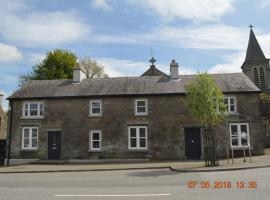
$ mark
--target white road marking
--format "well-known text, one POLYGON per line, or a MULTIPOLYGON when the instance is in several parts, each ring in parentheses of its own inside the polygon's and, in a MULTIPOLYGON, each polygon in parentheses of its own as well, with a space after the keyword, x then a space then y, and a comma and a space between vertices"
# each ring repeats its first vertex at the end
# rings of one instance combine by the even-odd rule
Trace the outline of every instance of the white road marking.
POLYGON ((76 194, 72 195, 60 195, 56 194, 53 196, 58 197, 143 197, 160 196, 169 196, 172 194, 168 193, 163 193, 165 194, 116 194, 100 195, 74 195, 76 194))

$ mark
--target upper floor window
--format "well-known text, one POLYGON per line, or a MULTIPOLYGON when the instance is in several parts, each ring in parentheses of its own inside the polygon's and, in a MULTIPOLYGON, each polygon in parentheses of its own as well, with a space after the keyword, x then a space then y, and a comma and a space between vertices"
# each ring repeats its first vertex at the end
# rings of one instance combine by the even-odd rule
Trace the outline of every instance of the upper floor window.
POLYGON ((100 100, 91 100, 90 103, 90 116, 96 117, 101 116, 102 116, 102 101, 100 100))
POLYGON ((224 97, 225 111, 227 113, 235 113, 236 111, 236 98, 234 97, 224 97))
POLYGON ((230 130, 231 146, 234 147, 243 147, 248 146, 250 145, 250 141, 249 128, 248 123, 231 123, 230 126, 230 130))
POLYGON ((129 140, 128 145, 129 143, 129 149, 139 149, 137 150, 143 149, 147 149, 147 126, 129 126, 129 140))
POLYGON ((148 103, 146 99, 139 99, 135 100, 135 115, 148 115, 148 103))
POLYGON ((90 130, 89 139, 89 146, 91 151, 100 151, 101 149, 102 134, 101 130, 92 130, 91 132, 90 130))
POLYGON ((31 149, 29 150, 37 149, 38 147, 38 127, 23 127, 22 134, 22 149, 31 149))
POLYGON ((43 117, 44 115, 44 106, 43 102, 27 102, 23 104, 23 117, 35 118, 36 117, 43 117))

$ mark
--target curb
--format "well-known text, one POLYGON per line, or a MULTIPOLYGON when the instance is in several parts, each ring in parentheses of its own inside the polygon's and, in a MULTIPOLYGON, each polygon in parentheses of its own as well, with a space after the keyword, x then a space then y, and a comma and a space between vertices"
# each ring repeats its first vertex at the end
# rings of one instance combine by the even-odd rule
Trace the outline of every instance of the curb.
POLYGON ((147 167, 123 168, 117 168, 113 169, 109 168, 101 169, 91 169, 73 170, 55 170, 33 171, 14 171, 0 172, 0 174, 9 174, 16 173, 14 174, 23 173, 50 173, 73 172, 88 172, 109 171, 113 171, 130 170, 136 170, 153 169, 170 169, 171 171, 171 167, 169 166, 166 166, 162 167, 147 167))
POLYGON ((267 168, 269 168, 270 166, 270 165, 264 165, 262 166, 256 166, 244 167, 240 168, 242 167, 237 167, 218 169, 196 169, 198 170, 194 169, 176 169, 172 167, 169 167, 171 171, 179 172, 184 173, 202 172, 214 172, 231 171, 236 171, 252 169, 267 168))

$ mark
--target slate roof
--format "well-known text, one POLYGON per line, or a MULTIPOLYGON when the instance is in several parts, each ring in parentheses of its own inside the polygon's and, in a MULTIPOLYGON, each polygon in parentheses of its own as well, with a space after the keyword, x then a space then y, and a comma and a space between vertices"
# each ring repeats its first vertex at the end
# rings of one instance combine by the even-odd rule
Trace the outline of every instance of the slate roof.
MULTIPOLYGON (((126 96, 136 95, 179 94, 185 94, 185 86, 195 75, 180 75, 178 80, 173 80, 167 77, 157 76, 128 77, 112 78, 105 78, 85 79, 79 84, 73 84, 71 80, 41 80, 31 81, 22 88, 12 94, 8 99, 22 99, 27 98, 31 99, 38 98, 48 98, 94 96, 113 96, 128 95, 126 96)), ((222 90, 224 92, 258 92, 260 91, 250 79, 242 73, 233 73, 231 74, 213 74, 211 75, 222 90)))
POLYGON ((252 29, 250 30, 250 34, 248 46, 247 50, 246 55, 245 61, 260 60, 265 60, 266 58, 260 46, 252 29))
POLYGON ((161 76, 168 77, 168 75, 156 68, 155 65, 151 65, 149 69, 140 76, 161 76))

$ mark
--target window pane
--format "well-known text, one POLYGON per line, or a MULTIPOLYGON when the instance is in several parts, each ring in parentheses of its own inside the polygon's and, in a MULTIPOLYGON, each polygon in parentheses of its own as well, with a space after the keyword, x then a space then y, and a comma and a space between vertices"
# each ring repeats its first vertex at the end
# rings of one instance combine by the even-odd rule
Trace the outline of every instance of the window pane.
POLYGON ((28 116, 29 114, 28 115, 28 110, 25 110, 24 112, 24 116, 28 116))
POLYGON ((139 129, 140 131, 140 137, 146 137, 146 132, 145 128, 141 128, 139 129))
POLYGON ((225 98, 224 100, 225 108, 225 112, 228 112, 228 98, 225 98))
POLYGON ((40 110, 43 110, 43 103, 40 103, 40 110))
POLYGON ((146 139, 145 138, 141 138, 140 141, 140 147, 143 147, 141 148, 146 147, 146 139))
POLYGON ((100 142, 98 141, 92 141, 92 148, 100 148, 100 142))
POLYGON ((244 145, 248 145, 248 139, 247 126, 245 125, 241 125, 240 128, 241 132, 240 136, 241 134, 241 144, 244 145))
POLYGON ((235 111, 235 106, 234 105, 230 105, 230 111, 233 112, 235 111))
POLYGON ((234 146, 238 146, 238 136, 237 125, 231 125, 231 135, 232 145, 234 146))
POLYGON ((100 108, 92 108, 92 113, 95 114, 100 114, 101 112, 100 113, 100 108))
POLYGON ((146 107, 137 107, 137 113, 145 113, 146 111, 146 107))
POLYGON ((38 108, 38 104, 36 103, 31 103, 30 105, 30 109, 32 109, 37 110, 38 108))
POLYGON ((233 104, 234 106, 234 98, 230 98, 230 104, 233 104))
POLYGON ((136 137, 136 128, 130 128, 130 137, 136 137))
POLYGON ((133 147, 137 147, 136 142, 137 141, 136 138, 131 138, 130 141, 130 146, 133 147))
POLYGON ((38 115, 38 111, 36 110, 30 110, 30 116, 37 116, 38 115))
POLYGON ((92 133, 92 140, 100 140, 100 134, 98 133, 92 133))
POLYGON ((25 137, 24 142, 24 148, 29 148, 29 139, 28 138, 26 139, 25 137))
POLYGON ((43 110, 40 110, 40 116, 43 116, 43 110))
POLYGON ((37 130, 38 129, 34 128, 32 130, 32 137, 37 137, 37 130))
POLYGON ((35 148, 37 147, 37 140, 38 142, 37 138, 32 138, 32 147, 35 148))
POLYGON ((92 107, 96 107, 99 108, 100 106, 100 102, 92 102, 92 107))
POLYGON ((144 101, 137 101, 137 106, 141 106, 145 107, 146 106, 146 102, 144 101))
POLYGON ((24 131, 24 137, 27 138, 29 137, 29 132, 31 131, 27 128, 25 128, 24 131))
POLYGON ((27 108, 28 110, 28 104, 24 104, 26 110, 27 108))

